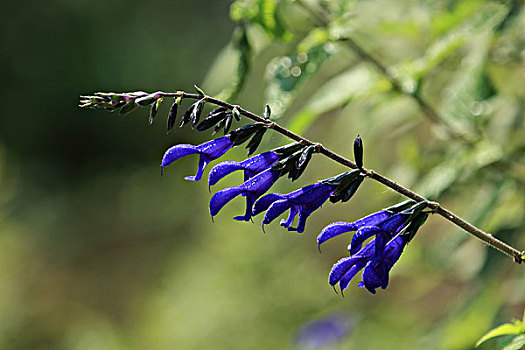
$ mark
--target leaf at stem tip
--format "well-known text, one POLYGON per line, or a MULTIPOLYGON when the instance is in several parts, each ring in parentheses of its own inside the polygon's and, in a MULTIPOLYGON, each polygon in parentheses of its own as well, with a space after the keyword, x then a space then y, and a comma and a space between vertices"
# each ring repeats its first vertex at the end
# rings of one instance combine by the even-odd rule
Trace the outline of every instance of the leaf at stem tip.
POLYGON ((363 168, 363 143, 359 135, 358 135, 354 141, 354 157, 356 164, 360 170, 363 168))
POLYGON ((194 88, 200 96, 205 96, 205 94, 203 90, 199 87, 196 85, 194 85, 194 88))
POLYGON ((264 111, 263 118, 267 120, 270 120, 271 112, 270 106, 267 104, 266 103, 264 111))

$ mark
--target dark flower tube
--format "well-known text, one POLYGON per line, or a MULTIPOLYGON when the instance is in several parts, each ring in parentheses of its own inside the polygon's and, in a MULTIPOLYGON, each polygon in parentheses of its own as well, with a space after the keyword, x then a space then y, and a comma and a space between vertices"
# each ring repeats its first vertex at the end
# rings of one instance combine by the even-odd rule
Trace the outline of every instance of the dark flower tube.
POLYGON ((244 182, 270 167, 279 159, 279 155, 271 151, 268 151, 249 158, 241 162, 229 161, 222 162, 213 167, 209 174, 208 180, 209 186, 215 185, 218 181, 227 175, 235 171, 242 170, 244 171, 244 182))
POLYGON ((399 259, 408 241, 408 235, 398 235, 387 243, 380 259, 375 258, 369 261, 365 267, 363 273, 363 280, 359 285, 360 287, 364 287, 373 294, 375 294, 375 289, 380 287, 384 289, 388 286, 389 278, 389 273, 393 266, 399 259))
POLYGON ((249 179, 239 186, 229 187, 215 193, 210 202, 209 210, 212 217, 218 214, 219 211, 230 201, 234 198, 240 195, 245 196, 247 204, 246 208, 246 212, 244 216, 238 216, 234 218, 235 220, 244 221, 250 220, 252 216, 252 206, 257 199, 270 189, 270 188, 280 176, 280 170, 274 170, 270 168, 249 179))
POLYGON ((397 235, 386 244, 379 255, 377 251, 378 245, 376 239, 371 241, 357 253, 351 256, 340 259, 333 267, 329 275, 329 284, 333 286, 338 283, 341 291, 344 291, 348 286, 350 282, 357 273, 364 268, 363 275, 363 281, 358 285, 365 288, 374 295, 378 287, 385 289, 388 285, 389 277, 389 273, 393 266, 398 260, 404 248, 408 242, 407 235, 397 235))
POLYGON ((280 225, 286 227, 290 231, 296 231, 302 233, 305 228, 306 220, 311 213, 320 207, 328 199, 337 186, 319 182, 305 187, 288 194, 270 194, 263 197, 254 205, 253 216, 265 210, 266 212, 262 224, 268 224, 290 208, 290 212, 287 220, 281 220, 280 225), (297 227, 291 226, 297 213, 299 217, 297 227))
POLYGON ((199 181, 202 176, 204 168, 212 161, 220 157, 232 148, 232 143, 229 137, 225 136, 209 141, 197 146, 186 144, 178 144, 168 149, 164 154, 161 165, 161 175, 164 169, 164 168, 180 158, 193 154, 200 154, 198 169, 196 175, 185 177, 186 180, 195 181, 199 181))

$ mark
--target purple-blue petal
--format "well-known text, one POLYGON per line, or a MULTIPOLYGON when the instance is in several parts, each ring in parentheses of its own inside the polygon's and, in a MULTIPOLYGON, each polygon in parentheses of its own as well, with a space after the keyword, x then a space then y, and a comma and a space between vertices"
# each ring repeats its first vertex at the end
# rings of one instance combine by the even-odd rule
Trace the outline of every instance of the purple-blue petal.
POLYGON ((199 181, 202 177, 204 169, 213 159, 210 159, 207 155, 203 154, 201 154, 199 158, 199 162, 197 171, 195 175, 193 176, 187 176, 183 179, 193 181, 199 181))
POLYGON ((364 226, 378 226, 384 221, 394 215, 394 214, 391 213, 384 210, 377 212, 355 221, 350 224, 353 224, 356 228, 357 229, 364 226))
POLYGON ((255 204, 253 208, 252 215, 253 216, 257 215, 262 212, 267 210, 270 206, 273 203, 286 197, 286 194, 272 193, 264 196, 259 199, 255 204))
POLYGON ((166 151, 162 159, 161 165, 162 169, 177 160, 188 155, 199 153, 198 147, 193 145, 187 144, 180 144, 173 146, 166 151))
POLYGON ((376 235, 375 240, 375 248, 374 259, 376 260, 380 260, 382 259, 384 254, 385 246, 387 243, 391 238, 391 236, 387 233, 383 231, 379 231, 376 235))
POLYGON ((333 286, 340 281, 343 276, 360 260, 352 256, 350 257, 344 257, 334 264, 329 274, 329 284, 333 286))
POLYGON ((381 287, 385 286, 385 289, 388 282, 388 277, 389 269, 386 263, 382 261, 371 260, 365 267, 363 273, 363 281, 362 285, 370 292, 374 295, 376 293, 375 289, 381 287))
POLYGON ((279 177, 279 171, 269 169, 264 171, 240 185, 223 189, 215 194, 210 202, 210 215, 215 216, 223 206, 235 197, 239 195, 247 196, 247 205, 248 205, 245 216, 237 217, 238 220, 250 220, 252 210, 251 205, 271 187, 279 177))
POLYGON ((220 137, 209 141, 197 146, 198 151, 202 154, 206 154, 209 158, 213 160, 218 158, 228 151, 233 145, 229 137, 225 136, 224 137, 220 137))
MULTIPOLYGON (((303 206, 299 208, 298 223, 298 224, 296 228, 290 226, 288 229, 290 231, 296 231, 300 233, 304 232, 306 223, 306 220, 310 215, 316 208, 312 210, 303 206)), ((292 208, 294 207, 296 206, 292 206, 292 208)))
POLYGON ((242 165, 245 170, 250 176, 250 177, 255 175, 267 169, 275 163, 279 159, 279 155, 271 151, 268 151, 249 158, 243 161, 242 165))
POLYGON ((281 220, 280 225, 287 228, 292 224, 295 218, 295 217, 299 212, 299 208, 296 206, 292 206, 290 209, 288 218, 286 219, 288 220, 281 220))
POLYGON ((342 222, 335 222, 330 224, 324 228, 318 236, 317 241, 318 245, 319 245, 330 239, 347 232, 353 231, 357 228, 354 223, 342 222))
POLYGON ((213 186, 221 179, 227 175, 233 172, 238 170, 242 170, 244 168, 240 162, 232 161, 225 161, 218 164, 212 168, 209 174, 208 178, 208 182, 209 186, 213 186))
POLYGON ((360 261, 350 268, 343 276, 339 281, 339 286, 341 291, 344 291, 348 286, 350 282, 357 273, 361 270, 362 270, 366 263, 360 261))
POLYGON ((234 220, 241 221, 248 221, 251 219, 252 215, 252 209, 254 201, 256 198, 256 194, 250 193, 249 192, 245 194, 246 198, 246 207, 245 214, 241 216, 238 216, 234 217, 234 220))
POLYGON ((371 237, 379 232, 382 232, 380 228, 376 226, 363 226, 358 229, 354 235, 353 235, 349 250, 350 254, 355 254, 361 249, 362 243, 371 237))
POLYGON ((237 196, 243 193, 244 189, 241 184, 240 186, 226 188, 214 194, 210 202, 209 208, 211 216, 217 215, 220 210, 230 201, 237 196))
POLYGON ((268 191, 277 180, 279 177, 280 171, 278 170, 268 169, 264 171, 244 182, 241 186, 244 186, 246 192, 250 192, 257 195, 254 200, 258 198, 268 191))
POLYGON ((279 200, 270 205, 270 206, 266 212, 262 223, 264 224, 268 224, 271 222, 291 207, 292 205, 288 200, 286 197, 285 199, 279 200))
POLYGON ((318 207, 324 203, 333 192, 335 190, 336 186, 323 183, 314 183, 316 184, 309 185, 298 190, 288 194, 288 198, 295 204, 306 205, 313 207, 318 207))
POLYGON ((383 255, 383 260, 385 260, 391 268, 399 259, 407 243, 407 236, 402 236, 398 235, 388 242, 385 247, 383 255))
POLYGON ((403 214, 399 213, 397 214, 396 214, 384 221, 379 225, 378 225, 382 230, 391 234, 392 235, 396 235, 403 227, 403 226, 406 222, 409 216, 408 214, 403 214))

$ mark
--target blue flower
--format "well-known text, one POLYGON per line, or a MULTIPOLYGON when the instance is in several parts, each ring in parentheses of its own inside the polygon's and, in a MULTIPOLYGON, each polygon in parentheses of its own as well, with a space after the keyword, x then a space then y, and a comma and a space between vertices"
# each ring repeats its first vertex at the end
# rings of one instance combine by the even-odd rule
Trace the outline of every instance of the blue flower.
POLYGON ((399 258, 405 246, 414 236, 430 214, 423 210, 428 207, 428 202, 423 201, 418 203, 411 201, 406 201, 351 223, 343 222, 337 222, 329 225, 323 229, 317 239, 319 245, 336 236, 349 231, 356 231, 348 248, 350 256, 340 259, 333 267, 329 276, 329 284, 333 286, 338 283, 341 291, 345 290, 354 276, 364 268, 362 281, 359 286, 364 287, 373 294, 378 287, 385 289, 388 285, 389 273, 395 263, 399 258), (362 248, 362 244, 372 236, 376 237, 362 248))
POLYGON ((352 255, 357 252, 361 247, 362 243, 379 232, 387 232, 392 236, 398 233, 406 222, 410 214, 400 213, 396 214, 387 210, 382 210, 350 223, 346 222, 335 222, 325 227, 317 237, 318 246, 330 239, 347 232, 356 231, 353 238, 350 251, 352 255))
POLYGON ((384 289, 388 286, 389 278, 389 272, 393 266, 399 259, 408 241, 408 235, 398 235, 387 243, 380 258, 374 258, 368 262, 363 271, 363 280, 359 285, 360 287, 364 287, 373 294, 375 293, 375 289, 380 287, 384 289))
POLYGON ((287 210, 291 209, 287 220, 281 220, 280 225, 286 227, 290 231, 295 231, 302 233, 305 228, 306 220, 311 213, 320 207, 330 196, 338 186, 319 182, 305 187, 288 194, 269 194, 263 197, 256 202, 252 214, 256 215, 266 210, 266 213, 262 222, 263 226, 271 222, 287 210), (299 214, 298 224, 296 228, 291 226, 296 215, 299 214))
POLYGON ((254 202, 261 196, 270 189, 270 188, 280 176, 281 171, 269 168, 241 184, 242 185, 226 188, 215 193, 210 202, 209 210, 212 217, 218 214, 219 211, 230 201, 234 198, 240 195, 245 196, 247 203, 246 212, 244 216, 238 216, 234 218, 235 220, 244 221, 250 220, 252 216, 252 207, 254 202))
POLYGON ((198 169, 196 175, 185 177, 186 180, 194 181, 198 181, 201 179, 204 169, 208 163, 220 157, 232 148, 233 144, 229 137, 225 136, 204 143, 200 145, 196 146, 188 144, 178 144, 168 149, 165 153, 162 160, 161 167, 162 167, 161 174, 165 167, 169 165, 178 159, 193 154, 200 154, 198 169))
POLYGON ((377 251, 378 247, 377 238, 371 241, 355 254, 341 259, 333 266, 329 276, 329 284, 333 286, 338 283, 341 291, 344 291, 348 286, 351 280, 358 272, 364 268, 363 275, 363 280, 358 286, 364 287, 373 294, 375 294, 375 289, 380 287, 384 289, 388 286, 389 277, 389 273, 394 264, 397 262, 408 241, 408 235, 397 235, 387 243, 383 248, 379 254, 377 251))
POLYGON ((222 162, 213 167, 209 174, 208 182, 210 186, 214 185, 225 176, 235 171, 242 170, 244 171, 244 182, 270 167, 279 159, 279 155, 271 151, 268 151, 249 158, 241 162, 229 161, 222 162))
POLYGON ((354 319, 345 314, 335 313, 322 318, 308 322, 298 330, 295 339, 295 343, 299 349, 314 349, 325 348, 340 340, 352 331, 354 323, 354 319))

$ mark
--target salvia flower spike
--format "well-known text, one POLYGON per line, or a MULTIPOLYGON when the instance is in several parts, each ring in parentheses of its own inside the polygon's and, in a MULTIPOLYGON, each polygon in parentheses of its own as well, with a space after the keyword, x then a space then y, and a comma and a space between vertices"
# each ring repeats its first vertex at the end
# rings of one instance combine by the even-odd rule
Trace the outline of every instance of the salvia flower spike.
POLYGON ((416 193, 380 175, 363 168, 363 142, 359 135, 354 141, 354 157, 357 168, 307 186, 287 194, 275 193, 264 195, 280 177, 286 175, 293 180, 297 179, 304 171, 313 153, 319 152, 341 164, 354 167, 351 162, 316 144, 270 121, 271 111, 269 105, 265 106, 262 118, 231 104, 209 97, 195 85, 198 95, 185 93, 181 91, 174 93, 147 93, 142 91, 122 93, 96 93, 92 96, 81 96, 80 104, 81 108, 100 108, 124 115, 140 107, 150 106, 149 122, 153 122, 163 98, 174 97, 175 101, 170 108, 167 124, 167 133, 174 127, 178 107, 184 98, 197 99, 184 113, 180 122, 181 127, 190 122, 199 132, 214 127, 214 134, 223 128, 227 134, 234 118, 239 121, 241 114, 256 122, 235 129, 226 136, 217 138, 199 145, 181 144, 173 146, 165 152, 161 164, 162 170, 178 159, 193 154, 199 154, 199 164, 196 174, 185 179, 196 181, 200 179, 207 164, 223 155, 230 149, 251 139, 246 147, 249 155, 253 154, 260 144, 266 130, 270 128, 296 141, 292 143, 258 155, 240 162, 222 162, 211 170, 208 180, 210 187, 228 174, 237 170, 244 170, 244 181, 241 185, 226 188, 216 193, 210 201, 210 214, 214 217, 229 201, 238 196, 246 197, 246 213, 234 219, 245 221, 264 211, 263 226, 271 222, 289 209, 289 217, 280 224, 292 231, 303 232, 308 217, 329 199, 333 203, 347 201, 353 196, 367 176, 402 194, 420 201, 409 200, 392 206, 353 222, 336 222, 325 227, 316 239, 319 246, 328 240, 348 232, 355 232, 348 247, 349 256, 341 259, 333 267, 329 276, 329 282, 333 287, 338 283, 341 291, 345 290, 355 275, 363 269, 361 286, 374 293, 378 287, 387 288, 390 270, 398 260, 405 247, 412 239, 431 213, 435 212, 513 258, 519 263, 524 262, 524 254, 469 224, 461 218, 435 203, 429 203, 416 193), (200 124, 199 120, 205 103, 215 103, 219 106, 211 111, 200 124), (299 216, 297 226, 292 226, 295 216, 299 216))

